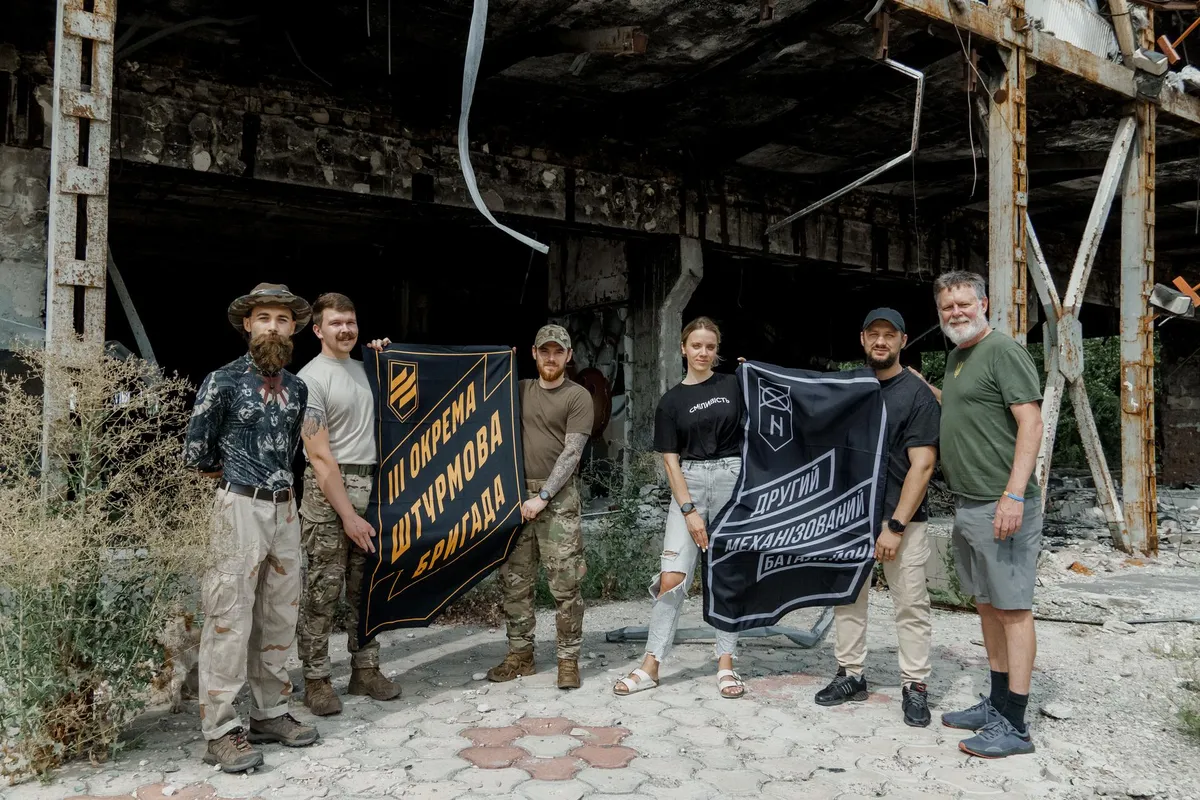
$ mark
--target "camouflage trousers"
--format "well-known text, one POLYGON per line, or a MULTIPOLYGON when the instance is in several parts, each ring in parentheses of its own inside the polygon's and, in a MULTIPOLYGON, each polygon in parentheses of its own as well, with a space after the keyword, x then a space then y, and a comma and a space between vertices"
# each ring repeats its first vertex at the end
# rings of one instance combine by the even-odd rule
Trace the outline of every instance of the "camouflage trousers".
MULTIPOLYGON (((329 640, 344 587, 349 614, 345 622, 352 669, 377 668, 379 664, 379 644, 376 638, 360 649, 357 634, 361 588, 367 556, 347 537, 339 518, 318 485, 312 466, 307 466, 304 475, 304 494, 300 511, 304 547, 308 562, 299 629, 299 652, 305 679, 330 678, 332 669, 329 653, 329 640)), ((359 516, 366 512, 372 485, 371 477, 343 473, 342 478, 352 505, 359 516)))
MULTIPOLYGON (((578 659, 581 645, 584 607, 579 585, 586 572, 581 523, 581 502, 576 482, 572 479, 552 499, 536 519, 525 524, 508 558, 499 570, 509 647, 514 653, 533 649, 535 624, 534 601, 539 561, 546 569, 549 587, 557 605, 557 659, 578 659)), ((545 481, 526 480, 528 498, 536 497, 545 481)))
POLYGON ((287 714, 293 689, 285 663, 294 642, 301 582, 300 527, 294 500, 278 504, 269 499, 254 499, 218 489, 214 505, 212 538, 213 562, 201 581, 201 603, 205 618, 201 636, 198 665, 201 727, 205 739, 214 740, 242 725, 234 706, 235 698, 248 678, 251 694, 250 718, 263 721, 287 714))

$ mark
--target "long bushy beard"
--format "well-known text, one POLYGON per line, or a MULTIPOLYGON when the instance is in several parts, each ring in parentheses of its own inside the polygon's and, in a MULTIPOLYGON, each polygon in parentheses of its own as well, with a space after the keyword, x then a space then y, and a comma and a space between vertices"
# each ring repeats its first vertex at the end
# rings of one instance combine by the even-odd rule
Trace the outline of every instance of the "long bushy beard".
POLYGON ((943 332, 955 345, 959 345, 972 339, 979 335, 988 325, 988 317, 984 314, 979 314, 972 323, 965 327, 955 327, 943 322, 941 328, 943 332))
POLYGON ((273 375, 279 373, 290 361, 293 350, 293 343, 290 338, 285 338, 273 333, 259 334, 251 338, 249 348, 250 355, 256 366, 266 375, 273 375))

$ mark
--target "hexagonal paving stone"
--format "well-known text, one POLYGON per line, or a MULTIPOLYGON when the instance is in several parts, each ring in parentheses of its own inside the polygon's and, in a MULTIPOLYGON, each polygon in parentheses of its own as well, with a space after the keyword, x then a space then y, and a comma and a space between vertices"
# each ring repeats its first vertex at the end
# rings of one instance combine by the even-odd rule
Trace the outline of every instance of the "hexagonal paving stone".
POLYGON ((502 769, 471 769, 465 770, 456 776, 456 780, 470 787, 472 791, 494 795, 512 792, 516 786, 529 780, 529 774, 522 770, 511 768, 502 769))
POLYGON ((525 734, 524 729, 514 726, 505 726, 507 727, 491 728, 476 727, 462 731, 461 735, 472 741, 476 746, 487 746, 508 745, 525 734))
POLYGON ((600 769, 589 767, 580 771, 578 775, 579 780, 589 784, 602 793, 622 794, 632 792, 649 779, 645 774, 634 770, 622 769, 600 769))
POLYGON ((572 779, 584 764, 581 760, 568 756, 552 758, 541 758, 527 757, 515 763, 515 767, 528 773, 534 779, 540 781, 564 781, 572 779))
POLYGON ((624 727, 606 726, 580 726, 572 729, 571 733, 589 744, 606 746, 619 744, 622 740, 631 735, 631 731, 624 727), (579 735, 580 730, 584 735, 579 735))
POLYGON ((585 745, 572 750, 570 755, 585 761, 592 767, 606 769, 617 769, 626 767, 635 758, 639 755, 637 751, 630 748, 618 745, 603 746, 585 745))
POLYGON ((518 721, 517 726, 524 730, 527 735, 536 736, 552 736, 566 734, 575 726, 573 722, 565 717, 533 718, 527 717, 518 721))
POLYGON ((591 787, 579 781, 574 780, 558 782, 547 782, 539 780, 531 780, 518 787, 518 791, 531 800, 581 800, 585 793, 590 791, 591 787))
POLYGON ((524 736, 516 740, 513 745, 525 750, 531 755, 538 758, 550 758, 567 755, 570 751, 580 746, 579 739, 566 735, 549 735, 547 736, 524 736))
POLYGON ((509 745, 486 745, 469 747, 459 751, 458 756, 483 769, 500 769, 512 766, 517 761, 527 757, 528 753, 521 748, 509 745))

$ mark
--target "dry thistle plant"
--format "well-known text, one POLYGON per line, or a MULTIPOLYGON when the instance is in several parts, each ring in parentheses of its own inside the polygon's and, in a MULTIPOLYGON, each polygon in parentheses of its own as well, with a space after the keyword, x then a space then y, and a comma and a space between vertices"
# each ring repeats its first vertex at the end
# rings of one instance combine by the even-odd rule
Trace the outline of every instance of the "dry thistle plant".
POLYGON ((184 606, 206 564, 213 483, 184 468, 180 457, 192 390, 185 379, 163 376, 148 362, 103 355, 73 361, 28 347, 15 354, 30 369, 27 378, 0 375, 0 541, 0 774, 12 782, 32 775, 43 776, 65 761, 84 756, 98 763, 120 749, 119 734, 147 702, 149 681, 163 658, 156 637, 170 616, 184 606), (65 415, 49 434, 50 469, 41 474, 42 397, 36 381, 48 381, 65 415))

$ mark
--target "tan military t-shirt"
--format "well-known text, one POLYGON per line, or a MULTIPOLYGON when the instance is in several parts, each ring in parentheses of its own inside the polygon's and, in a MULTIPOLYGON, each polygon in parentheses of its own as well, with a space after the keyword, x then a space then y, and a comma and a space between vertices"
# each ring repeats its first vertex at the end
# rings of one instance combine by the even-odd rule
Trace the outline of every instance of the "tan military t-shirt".
POLYGON ((309 389, 308 411, 324 414, 327 423, 332 454, 340 465, 368 465, 378 463, 374 434, 374 400, 363 363, 351 358, 339 359, 319 354, 297 373, 309 389))
POLYGON ((526 479, 541 480, 548 478, 565 446, 565 436, 570 433, 591 434, 594 412, 592 397, 582 386, 567 379, 559 386, 551 390, 543 389, 537 380, 527 379, 519 383, 522 426, 522 442, 526 479))

